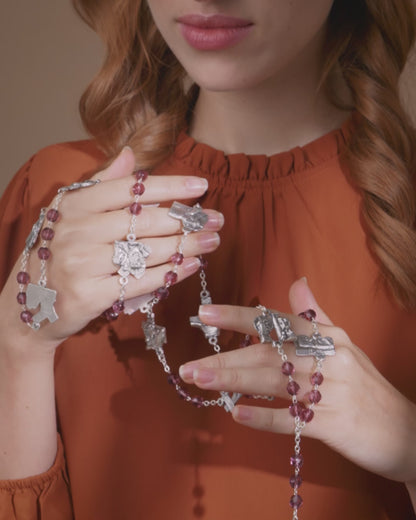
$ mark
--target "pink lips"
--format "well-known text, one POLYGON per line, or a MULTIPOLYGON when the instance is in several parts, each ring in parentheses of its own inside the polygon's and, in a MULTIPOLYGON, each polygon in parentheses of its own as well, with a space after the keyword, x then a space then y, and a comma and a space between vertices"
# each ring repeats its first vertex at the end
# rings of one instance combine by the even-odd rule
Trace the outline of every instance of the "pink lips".
POLYGON ((247 20, 221 15, 202 16, 202 15, 191 14, 183 16, 177 19, 180 25, 181 31, 186 41, 194 48, 198 50, 221 50, 233 46, 242 40, 250 31, 254 24, 247 20))

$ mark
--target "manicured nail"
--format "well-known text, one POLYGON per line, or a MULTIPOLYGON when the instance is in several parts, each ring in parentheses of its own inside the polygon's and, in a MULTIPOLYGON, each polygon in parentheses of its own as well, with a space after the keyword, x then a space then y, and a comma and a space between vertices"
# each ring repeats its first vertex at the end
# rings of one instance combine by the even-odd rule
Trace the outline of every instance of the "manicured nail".
POLYGON ((194 192, 199 193, 204 193, 208 188, 208 182, 206 179, 197 177, 188 177, 185 181, 185 185, 188 191, 194 193, 194 192))
POLYGON ((198 243, 201 248, 203 248, 204 253, 205 252, 210 252, 218 247, 220 240, 218 233, 202 233, 198 238, 198 243))
POLYGON ((209 230, 216 230, 223 227, 224 223, 224 215, 221 213, 217 212, 213 214, 209 214, 209 217, 207 222, 204 227, 204 229, 209 230))
POLYGON ((306 276, 302 276, 300 280, 304 281, 305 284, 308 285, 307 277, 306 276))
POLYGON ((181 266, 181 268, 185 273, 190 274, 191 274, 197 271, 200 267, 201 263, 199 259, 197 258, 185 258, 181 266))
POLYGON ((127 145, 126 144, 123 148, 121 153, 123 153, 128 150, 131 151, 133 151, 131 147, 127 145))
POLYGON ((202 319, 213 320, 217 320, 220 316, 218 309, 213 305, 201 305, 200 304, 198 313, 200 318, 202 319))
POLYGON ((187 363, 189 364, 181 365, 179 369, 179 374, 182 379, 187 381, 189 382, 193 381, 193 377, 194 369, 195 371, 197 365, 194 363, 187 363))
POLYGON ((248 421, 252 419, 253 417, 253 412, 252 408, 244 406, 239 405, 239 406, 235 408, 234 417, 240 421, 248 421))
POLYGON ((198 383, 203 384, 207 384, 213 382, 215 378, 215 371, 208 369, 202 368, 198 368, 200 369, 195 369, 193 373, 193 379, 198 383))

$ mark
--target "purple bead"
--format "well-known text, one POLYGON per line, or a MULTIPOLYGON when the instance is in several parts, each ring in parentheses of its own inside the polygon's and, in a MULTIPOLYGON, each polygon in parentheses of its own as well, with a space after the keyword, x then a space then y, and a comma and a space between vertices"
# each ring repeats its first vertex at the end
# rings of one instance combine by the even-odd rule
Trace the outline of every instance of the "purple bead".
POLYGON ((305 408, 301 413, 300 415, 300 419, 306 423, 311 422, 314 416, 314 412, 313 410, 309 408, 305 408))
POLYGON ((316 317, 316 313, 313 309, 309 309, 305 311, 300 313, 299 314, 300 317, 310 321, 314 320, 316 317))
POLYGON ((176 252, 178 253, 173 254, 170 259, 171 262, 176 265, 180 265, 183 263, 184 257, 182 253, 176 252))
POLYGON ((167 379, 169 384, 172 385, 176 385, 180 383, 180 377, 176 374, 170 374, 167 379))
POLYGON ((281 369, 283 374, 288 375, 286 376, 292 375, 295 371, 294 365, 290 362, 287 361, 282 364, 282 368, 281 369))
POLYGON ((142 208, 141 204, 135 202, 131 204, 129 208, 130 212, 134 215, 139 215, 142 209, 142 208))
POLYGON ((177 389, 178 394, 181 399, 186 400, 189 395, 184 389, 180 387, 180 388, 177 389))
POLYGON ((19 292, 17 295, 17 302, 22 305, 25 305, 26 303, 26 293, 22 292, 19 292))
POLYGON ((302 412, 305 408, 305 405, 301 402, 297 402, 293 404, 292 403, 289 407, 289 410, 290 414, 294 417, 300 416, 302 412))
POLYGON ((309 401, 312 403, 319 403, 322 397, 321 393, 317 390, 313 390, 309 392, 308 397, 309 401))
POLYGON ((166 283, 171 285, 177 282, 178 278, 178 274, 173 271, 168 271, 165 275, 164 279, 166 283))
POLYGON ((30 323, 32 322, 33 316, 31 312, 27 311, 23 311, 20 315, 21 320, 25 323, 30 323))
POLYGON ((239 346, 240 348, 244 348, 250 346, 252 344, 250 335, 246 335, 242 341, 240 342, 239 346))
POLYGON ((199 396, 196 396, 191 399, 191 403, 197 408, 201 408, 203 405, 203 398, 199 396))
POLYGON ((47 260, 50 258, 51 254, 50 250, 46 247, 40 247, 38 250, 38 257, 42 260, 47 260))
POLYGON ((149 174, 148 171, 144 170, 138 170, 134 172, 135 177, 137 181, 141 181, 143 182, 147 179, 149 174))
POLYGON ((294 382, 293 380, 289 382, 286 388, 287 388, 287 392, 291 395, 296 395, 298 392, 300 388, 299 384, 295 381, 294 382))
POLYGON ((118 314, 124 310, 124 301, 120 300, 118 300, 114 302, 111 308, 114 312, 118 314))
POLYGON ((47 220, 51 222, 56 222, 59 216, 59 212, 55 209, 49 209, 46 215, 47 220))
POLYGON ((207 269, 208 265, 208 261, 203 257, 201 256, 199 257, 200 263, 200 269, 203 270, 207 269))
POLYGON ((24 285, 30 282, 30 277, 28 273, 23 271, 20 271, 17 275, 17 280, 19 284, 23 284, 24 285))
POLYGON ((302 479, 300 475, 293 474, 290 478, 289 482, 292 488, 296 488, 300 487, 302 483, 302 479))
POLYGON ((312 374, 310 380, 313 385, 321 385, 324 379, 324 378, 321 372, 316 372, 312 374))
POLYGON ((159 300, 164 300, 168 298, 169 294, 169 292, 167 288, 165 287, 161 287, 159 288, 151 294, 159 300))
POLYGON ((298 496, 297 494, 291 497, 290 502, 289 502, 291 507, 295 509, 299 508, 302 505, 303 501, 299 494, 298 496))
POLYGON ((42 230, 41 234, 41 238, 48 241, 53 239, 54 235, 55 234, 53 229, 48 227, 46 227, 42 230))
POLYGON ((132 188, 132 191, 134 195, 138 195, 139 196, 143 194, 145 190, 145 187, 143 183, 141 182, 137 182, 139 183, 134 184, 132 188))
POLYGON ((290 458, 290 465, 295 467, 297 468, 301 468, 303 464, 303 457, 301 454, 297 455, 296 454, 291 457, 290 458))
POLYGON ((112 322, 110 321, 115 321, 118 317, 118 313, 114 312, 115 311, 111 308, 110 308, 105 311, 104 312, 104 316, 107 321, 112 322))

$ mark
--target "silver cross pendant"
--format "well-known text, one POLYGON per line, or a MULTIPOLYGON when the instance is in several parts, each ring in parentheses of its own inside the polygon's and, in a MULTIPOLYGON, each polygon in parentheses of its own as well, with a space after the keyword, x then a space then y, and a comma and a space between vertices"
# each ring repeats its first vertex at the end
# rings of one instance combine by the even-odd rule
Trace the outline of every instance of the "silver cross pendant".
POLYGON ((57 292, 55 291, 39 285, 29 283, 27 287, 26 296, 26 307, 31 310, 41 307, 37 313, 33 315, 33 324, 40 324, 43 320, 48 319, 51 324, 59 318, 55 310, 54 305, 56 300, 57 292))

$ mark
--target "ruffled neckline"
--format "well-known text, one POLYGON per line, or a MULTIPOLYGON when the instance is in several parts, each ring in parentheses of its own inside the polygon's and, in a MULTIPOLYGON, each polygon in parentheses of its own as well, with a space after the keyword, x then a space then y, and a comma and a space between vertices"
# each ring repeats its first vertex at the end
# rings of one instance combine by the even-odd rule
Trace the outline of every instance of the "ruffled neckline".
POLYGON ((306 171, 315 168, 336 157, 343 151, 351 133, 352 121, 350 116, 340 128, 333 130, 302 146, 298 146, 286 151, 269 156, 265 155, 248 155, 243 153, 227 154, 208 145, 197 141, 185 131, 181 132, 178 138, 175 153, 176 158, 195 169, 210 177, 225 176, 230 180, 265 180, 279 178, 306 171))

